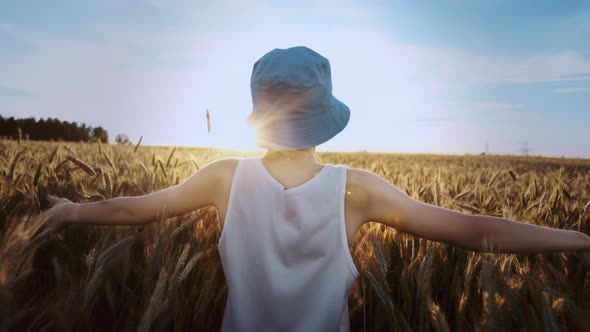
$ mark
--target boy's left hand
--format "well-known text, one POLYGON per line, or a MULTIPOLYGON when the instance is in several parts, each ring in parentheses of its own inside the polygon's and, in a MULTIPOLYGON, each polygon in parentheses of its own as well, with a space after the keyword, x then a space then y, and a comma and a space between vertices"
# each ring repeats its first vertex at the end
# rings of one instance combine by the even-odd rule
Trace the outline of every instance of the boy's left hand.
POLYGON ((41 232, 46 233, 52 232, 61 229, 65 224, 64 216, 66 215, 67 209, 75 203, 65 198, 62 198, 50 195, 47 195, 47 200, 50 204, 51 208, 45 211, 38 216, 42 223, 42 224, 38 231, 36 232, 37 234, 41 232))

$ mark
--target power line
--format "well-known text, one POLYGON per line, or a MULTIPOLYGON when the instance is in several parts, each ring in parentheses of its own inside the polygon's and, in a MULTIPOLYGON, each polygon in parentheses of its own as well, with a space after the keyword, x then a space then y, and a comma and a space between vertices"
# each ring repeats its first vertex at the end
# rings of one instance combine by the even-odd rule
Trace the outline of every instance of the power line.
POLYGON ((521 143, 521 147, 518 151, 524 156, 529 156, 529 153, 535 150, 531 148, 528 145, 528 141, 524 141, 522 142, 521 143))

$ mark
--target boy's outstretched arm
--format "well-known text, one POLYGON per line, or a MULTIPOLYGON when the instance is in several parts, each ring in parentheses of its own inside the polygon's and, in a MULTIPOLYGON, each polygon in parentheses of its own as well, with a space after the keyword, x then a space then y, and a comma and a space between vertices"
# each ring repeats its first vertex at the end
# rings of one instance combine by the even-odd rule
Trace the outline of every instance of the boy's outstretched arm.
POLYGON ((65 199, 53 198, 55 205, 40 216, 50 224, 73 223, 80 223, 102 225, 143 225, 157 220, 162 217, 173 217, 193 211, 202 207, 215 205, 221 185, 229 159, 223 159, 208 164, 197 171, 180 184, 155 192, 141 196, 119 197, 102 201, 87 203, 73 203, 65 199))
POLYGON ((374 221, 396 228, 400 231, 430 240, 447 243, 473 251, 484 252, 513 253, 532 253, 583 250, 590 254, 590 237, 580 232, 533 225, 497 217, 480 215, 471 215, 417 201, 398 189, 387 181, 371 172, 356 170, 358 182, 367 198, 363 214, 363 222, 374 221))

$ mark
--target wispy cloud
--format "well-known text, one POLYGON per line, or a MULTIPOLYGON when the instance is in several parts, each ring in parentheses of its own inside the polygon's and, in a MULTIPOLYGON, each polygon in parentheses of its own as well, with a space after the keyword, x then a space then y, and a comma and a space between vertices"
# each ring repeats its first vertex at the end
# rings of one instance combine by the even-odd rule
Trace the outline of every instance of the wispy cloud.
POLYGON ((19 89, 0 86, 0 98, 37 98, 40 96, 37 94, 32 92, 19 89))
POLYGON ((505 120, 529 120, 535 118, 537 118, 541 115, 537 112, 533 111, 521 111, 517 112, 513 111, 496 111, 489 113, 489 116, 494 119, 505 120))
POLYGON ((443 60, 450 72, 462 73, 460 79, 466 79, 476 83, 523 84, 550 82, 585 81, 590 80, 590 61, 576 51, 569 51, 545 54, 536 54, 505 56, 490 54, 483 55, 470 53, 466 50, 445 51, 443 60))
POLYGON ((564 94, 569 93, 588 92, 590 91, 590 87, 563 87, 561 88, 557 88, 551 91, 555 92, 553 93, 557 93, 564 94))
POLYGON ((503 110, 501 111, 512 110, 518 110, 523 108, 524 106, 523 104, 515 103, 492 102, 477 102, 470 105, 473 109, 485 111, 498 111, 503 110))
POLYGON ((420 118, 415 118, 409 119, 409 122, 448 122, 457 121, 458 119, 454 117, 424 117, 420 118))

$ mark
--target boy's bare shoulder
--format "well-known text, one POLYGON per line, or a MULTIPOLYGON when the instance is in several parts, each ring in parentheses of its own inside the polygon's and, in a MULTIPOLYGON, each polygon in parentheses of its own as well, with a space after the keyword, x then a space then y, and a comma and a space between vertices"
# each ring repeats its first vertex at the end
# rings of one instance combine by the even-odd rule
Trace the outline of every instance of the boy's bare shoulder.
POLYGON ((222 159, 216 160, 206 165, 205 167, 210 167, 214 169, 214 171, 217 175, 217 177, 223 180, 227 180, 231 181, 236 168, 240 158, 232 157, 228 157, 222 159))
POLYGON ((218 160, 212 161, 208 163, 199 169, 195 174, 195 176, 200 177, 207 178, 211 185, 222 185, 226 183, 231 182, 235 170, 239 160, 238 158, 224 158, 218 160))
POLYGON ((347 167, 346 196, 346 202, 350 204, 353 208, 362 209, 366 208, 368 205, 370 192, 370 188, 366 185, 370 182, 372 177, 376 176, 376 175, 368 171, 361 169, 347 167))
POLYGON ((212 162, 210 163, 215 165, 215 167, 223 171, 227 171, 234 170, 238 163, 240 158, 234 157, 228 157, 220 159, 219 159, 212 162))
POLYGON ((350 167, 346 166, 347 170, 347 178, 351 181, 355 182, 356 183, 360 183, 369 179, 372 177, 376 176, 375 174, 369 171, 363 169, 355 168, 350 167))
POLYGON ((229 157, 210 162, 204 166, 199 170, 200 172, 205 171, 206 176, 211 177, 211 185, 215 188, 210 188, 210 194, 215 203, 215 206, 219 208, 228 198, 235 170, 239 161, 239 158, 229 157))
POLYGON ((376 174, 367 170, 347 167, 347 186, 354 186, 362 188, 368 189, 368 187, 373 186, 377 182, 383 181, 383 179, 376 174))
POLYGON ((353 206, 365 208, 372 202, 378 201, 378 198, 384 196, 391 191, 392 185, 389 181, 378 175, 370 171, 356 168, 347 168, 347 194, 346 192, 347 202, 351 202, 353 206))

